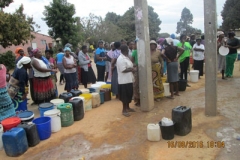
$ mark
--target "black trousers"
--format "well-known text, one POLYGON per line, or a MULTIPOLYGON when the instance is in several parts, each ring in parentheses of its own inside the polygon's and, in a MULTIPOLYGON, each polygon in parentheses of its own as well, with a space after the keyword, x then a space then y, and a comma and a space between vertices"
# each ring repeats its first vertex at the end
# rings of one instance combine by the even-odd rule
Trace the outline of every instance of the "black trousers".
POLYGON ((180 74, 180 78, 183 79, 183 75, 184 75, 184 79, 187 80, 187 75, 188 75, 187 71, 189 66, 189 57, 187 57, 184 61, 180 63, 181 73, 180 74))
POLYGON ((105 70, 105 66, 97 65, 96 65, 97 69, 97 81, 103 81, 104 83, 105 70))

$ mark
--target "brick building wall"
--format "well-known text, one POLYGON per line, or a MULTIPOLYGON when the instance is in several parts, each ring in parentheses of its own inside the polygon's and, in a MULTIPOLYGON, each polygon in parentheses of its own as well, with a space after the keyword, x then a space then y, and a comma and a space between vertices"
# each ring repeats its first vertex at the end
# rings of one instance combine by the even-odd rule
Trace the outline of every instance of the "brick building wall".
POLYGON ((34 32, 32 33, 35 37, 35 39, 32 39, 34 40, 28 42, 28 44, 16 46, 13 45, 6 48, 3 48, 0 44, 0 54, 4 53, 10 50, 14 53, 15 53, 15 49, 18 47, 22 47, 24 50, 25 54, 27 54, 27 48, 30 46, 32 46, 33 49, 37 48, 44 52, 46 48, 46 44, 52 43, 53 45, 53 40, 50 36, 39 33, 34 32))

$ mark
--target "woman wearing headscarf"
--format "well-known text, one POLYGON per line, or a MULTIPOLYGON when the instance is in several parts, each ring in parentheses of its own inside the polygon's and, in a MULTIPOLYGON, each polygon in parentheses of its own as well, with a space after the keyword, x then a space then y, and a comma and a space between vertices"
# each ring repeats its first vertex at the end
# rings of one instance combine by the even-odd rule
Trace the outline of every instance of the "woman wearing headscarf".
POLYGON ((16 58, 15 63, 16 65, 17 63, 23 56, 27 56, 24 54, 24 52, 23 48, 20 47, 16 48, 15 53, 16 58))
POLYGON ((72 55, 70 55, 71 51, 72 50, 68 47, 65 47, 64 49, 65 55, 63 59, 64 73, 65 81, 66 79, 65 87, 64 89, 68 92, 73 89, 78 89, 78 81, 76 77, 76 68, 77 66, 76 61, 72 55))
POLYGON ((15 92, 10 92, 9 94, 11 97, 14 103, 16 111, 21 109, 18 109, 19 104, 25 101, 27 101, 28 87, 28 76, 27 69, 31 68, 31 58, 27 57, 22 57, 18 62, 16 67, 12 75, 9 85, 9 90, 14 91, 10 89, 14 87, 16 88, 15 92), (15 82, 15 84, 11 83, 14 82, 15 82))
POLYGON ((219 54, 219 49, 221 46, 225 46, 226 44, 225 40, 224 39, 224 32, 220 31, 218 31, 217 34, 218 37, 217 42, 217 51, 218 55, 217 53, 218 59, 218 71, 220 71, 222 75, 222 79, 224 80, 228 80, 225 78, 226 62, 226 56, 221 56, 223 55, 219 54))
POLYGON ((193 52, 194 66, 194 70, 199 70, 199 79, 201 75, 202 77, 203 75, 203 70, 204 58, 204 54, 205 48, 203 44, 201 44, 201 37, 197 37, 196 42, 193 46, 193 52))
MULTIPOLYGON (((189 61, 190 53, 192 49, 192 47, 190 43, 186 41, 186 35, 181 35, 180 38, 180 44, 179 42, 177 46, 180 47, 182 47, 184 49, 184 53, 179 57, 180 63, 181 72, 180 74, 180 78, 183 79, 183 75, 184 75, 184 79, 187 80, 188 73, 189 61)), ((187 87, 189 87, 191 86, 187 84, 187 87)))
POLYGON ((230 48, 229 49, 229 52, 227 56, 226 57, 226 77, 232 78, 231 77, 233 76, 234 64, 235 61, 237 57, 237 50, 240 46, 240 43, 238 39, 236 38, 235 37, 235 33, 231 32, 229 33, 228 34, 228 38, 226 47, 230 48))
POLYGON ((150 43, 151 58, 152 68, 152 78, 153 84, 154 100, 156 101, 160 101, 160 97, 161 99, 164 95, 164 89, 161 77, 162 77, 162 68, 164 65, 164 64, 163 60, 161 56, 161 52, 158 50, 157 49, 157 43, 153 40, 151 40, 150 43))
POLYGON ((0 64, 0 122, 4 119, 8 118, 9 117, 15 116, 15 112, 14 105, 9 95, 7 90, 6 75, 6 67, 2 64, 0 64))
POLYGON ((167 78, 170 85, 170 89, 171 95, 169 98, 174 99, 174 87, 176 88, 176 92, 175 95, 179 96, 178 87, 179 76, 178 73, 178 58, 182 55, 184 51, 181 47, 173 46, 173 40, 170 38, 166 38, 166 40, 164 42, 164 46, 165 46, 162 52, 163 56, 166 57, 167 61, 167 78), (179 56, 178 54, 179 52, 179 56))
POLYGON ((95 82, 96 84, 96 78, 92 68, 90 57, 87 52, 88 50, 87 51, 87 46, 83 45, 82 47, 82 51, 79 52, 78 56, 79 64, 81 68, 81 81, 85 88, 87 88, 87 84, 90 83, 94 84, 95 82))
POLYGON ((134 79, 133 74, 132 72, 134 71, 133 64, 129 58, 128 53, 128 49, 127 45, 122 45, 121 47, 121 51, 120 55, 116 61, 116 67, 118 75, 119 91, 119 98, 122 103, 123 107, 122 114, 127 117, 131 116, 130 115, 129 112, 135 112, 135 110, 131 109, 129 106, 130 102, 131 104, 133 93, 133 85, 134 79))
POLYGON ((32 58, 32 67, 34 71, 33 87, 35 100, 35 103, 39 104, 44 102, 48 102, 53 99, 54 99, 56 95, 55 93, 54 86, 51 79, 51 72, 56 72, 56 69, 51 69, 44 61, 41 51, 38 49, 34 49, 33 52, 34 58, 32 58))
POLYGON ((114 95, 116 95, 116 98, 118 98, 118 74, 117 69, 116 62, 121 53, 121 52, 120 48, 121 44, 120 42, 115 42, 114 45, 115 50, 114 51, 112 55, 111 65, 112 75, 111 86, 111 90, 114 95))

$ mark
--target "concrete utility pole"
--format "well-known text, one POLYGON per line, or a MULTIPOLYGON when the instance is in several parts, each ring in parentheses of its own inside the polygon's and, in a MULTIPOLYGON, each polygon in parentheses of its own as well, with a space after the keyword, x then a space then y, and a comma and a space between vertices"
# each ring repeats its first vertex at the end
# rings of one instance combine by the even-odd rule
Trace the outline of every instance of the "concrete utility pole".
POLYGON ((217 30, 217 23, 216 4, 216 0, 204 0, 204 15, 205 35, 205 57, 206 55, 205 62, 206 66, 205 77, 206 77, 205 82, 205 114, 211 116, 216 116, 217 108, 217 38, 216 34, 217 30))
POLYGON ((135 18, 136 37, 138 40, 137 44, 138 60, 139 83, 140 96, 141 106, 141 110, 144 111, 149 111, 153 109, 154 107, 154 100, 153 91, 152 76, 150 56, 149 32, 148 13, 148 7, 147 0, 134 0, 135 18))

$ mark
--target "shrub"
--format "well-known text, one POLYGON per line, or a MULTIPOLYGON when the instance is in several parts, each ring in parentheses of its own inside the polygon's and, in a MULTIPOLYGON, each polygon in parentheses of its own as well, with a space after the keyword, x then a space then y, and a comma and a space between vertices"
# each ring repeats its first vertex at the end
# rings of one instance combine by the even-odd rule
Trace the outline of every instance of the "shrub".
POLYGON ((15 57, 12 51, 7 51, 6 53, 0 54, 0 64, 3 64, 10 69, 14 69, 15 67, 15 57))

